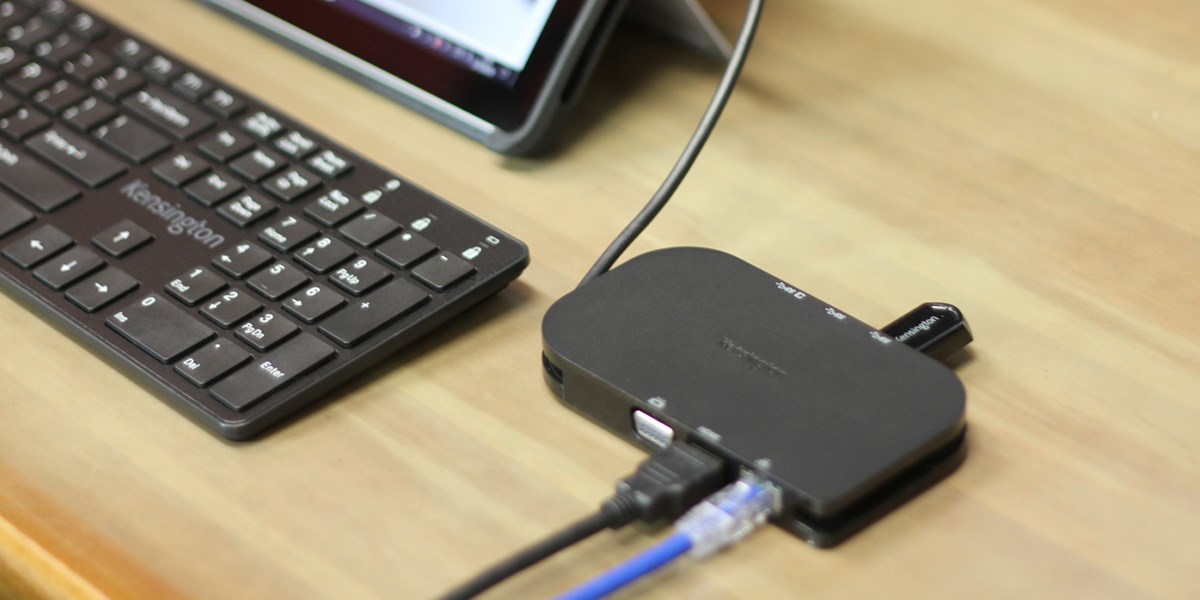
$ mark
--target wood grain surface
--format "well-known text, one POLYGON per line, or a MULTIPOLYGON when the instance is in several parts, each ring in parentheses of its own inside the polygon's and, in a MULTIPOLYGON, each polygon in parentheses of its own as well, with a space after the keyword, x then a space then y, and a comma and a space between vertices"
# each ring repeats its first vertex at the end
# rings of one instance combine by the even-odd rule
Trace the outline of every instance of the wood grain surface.
MULTIPOLYGON (((925 300, 953 301, 970 319, 977 340, 956 367, 969 393, 970 455, 957 473, 834 550, 817 550, 774 528, 700 565, 681 565, 626 593, 627 598, 1200 598, 1200 134, 1200 4, 1173 0, 910 0, 772 0, 741 85, 709 146, 670 206, 630 252, 694 244, 725 249, 868 322, 881 325, 925 300)), ((81 598, 428 598, 595 508, 643 454, 560 405, 541 381, 539 320, 656 188, 690 133, 720 73, 720 66, 659 40, 626 32, 603 60, 559 152, 541 160, 506 159, 281 48, 191 1, 89 0, 97 12, 230 81, 528 242, 534 262, 518 282, 449 326, 374 368, 328 403, 253 443, 229 445, 200 429, 6 295, 0 303, 0 595, 81 598)), ((597 536, 498 588, 496 598, 547 598, 653 544, 664 532, 633 528, 597 536)), ((712 1, 721 24, 736 29, 743 4, 712 1)))

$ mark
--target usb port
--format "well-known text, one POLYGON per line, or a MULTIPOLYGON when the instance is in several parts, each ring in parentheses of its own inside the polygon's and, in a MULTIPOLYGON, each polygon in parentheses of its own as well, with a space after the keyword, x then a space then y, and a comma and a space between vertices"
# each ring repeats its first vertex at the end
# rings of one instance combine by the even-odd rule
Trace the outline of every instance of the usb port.
POLYGON ((640 410, 633 410, 633 427, 638 436, 658 447, 664 449, 670 446, 674 439, 674 432, 671 427, 640 410))

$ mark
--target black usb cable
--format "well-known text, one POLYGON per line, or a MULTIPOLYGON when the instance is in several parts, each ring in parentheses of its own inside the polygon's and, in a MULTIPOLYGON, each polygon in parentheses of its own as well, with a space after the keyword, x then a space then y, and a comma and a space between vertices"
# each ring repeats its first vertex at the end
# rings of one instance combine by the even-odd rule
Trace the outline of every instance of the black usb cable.
POLYGON ((606 529, 617 529, 636 521, 651 523, 677 518, 694 505, 728 483, 732 475, 722 461, 709 453, 687 444, 674 444, 644 461, 630 477, 618 483, 615 495, 603 503, 599 511, 563 529, 479 574, 445 596, 443 600, 464 600, 473 598, 512 576, 562 550, 606 529))

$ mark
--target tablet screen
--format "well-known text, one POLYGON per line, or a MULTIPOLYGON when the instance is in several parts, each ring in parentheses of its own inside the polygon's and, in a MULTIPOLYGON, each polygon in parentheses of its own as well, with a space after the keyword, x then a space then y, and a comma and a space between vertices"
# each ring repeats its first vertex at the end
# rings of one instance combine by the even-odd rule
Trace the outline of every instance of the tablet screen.
MULTIPOLYGON (((495 128, 509 132, 519 128, 527 121, 577 18, 590 0, 207 0, 228 9, 231 4, 249 4, 321 41, 291 39, 309 52, 325 58, 346 53, 376 69, 441 100, 495 128)), ((273 23, 262 23, 261 13, 236 12, 280 33, 273 23)), ((334 56, 333 61, 362 75, 366 71, 334 56)), ((371 75, 372 83, 388 86, 397 83, 371 75)))
POLYGON ((440 0, 343 0, 332 5, 368 19, 374 19, 397 34, 429 51, 511 87, 527 64, 537 42, 540 38, 555 4, 554 0, 462 0, 455 2, 440 0))

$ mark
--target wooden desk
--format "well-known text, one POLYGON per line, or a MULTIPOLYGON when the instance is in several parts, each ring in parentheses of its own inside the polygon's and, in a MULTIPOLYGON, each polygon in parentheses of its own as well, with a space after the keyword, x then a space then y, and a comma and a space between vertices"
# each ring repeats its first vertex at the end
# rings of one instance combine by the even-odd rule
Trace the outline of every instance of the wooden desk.
MULTIPOLYGON (((957 371, 969 390, 970 455, 958 473, 838 548, 818 551, 773 528, 705 564, 674 569, 628 597, 680 598, 899 597, 1200 597, 1200 200, 1200 5, 1163 0, 1117 1, 773 0, 743 82, 709 147, 675 200, 631 252, 673 245, 708 245, 731 251, 871 323, 882 324, 924 300, 957 302, 971 320, 978 341, 957 371)), ((204 432, 5 296, 0 301, 0 596, 33 591, 52 597, 179 598, 428 598, 595 507, 643 455, 559 405, 541 382, 539 320, 657 186, 698 118, 720 68, 661 43, 627 36, 605 61, 571 130, 572 143, 550 161, 505 160, 185 0, 91 0, 102 13, 231 81, 515 234, 530 244, 535 261, 520 281, 455 324, 378 367, 331 404, 253 444, 229 445, 204 432)), ((532 599, 552 595, 649 545, 657 538, 631 530, 601 535, 510 582, 499 596, 532 599)), ((737 26, 742 3, 715 3, 725 24, 737 26)))

